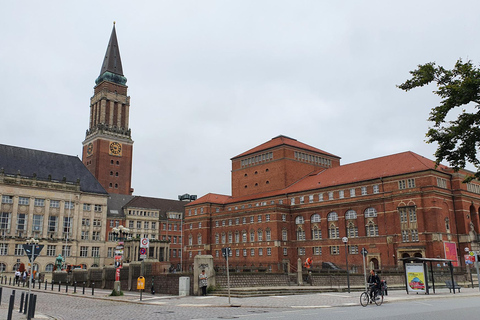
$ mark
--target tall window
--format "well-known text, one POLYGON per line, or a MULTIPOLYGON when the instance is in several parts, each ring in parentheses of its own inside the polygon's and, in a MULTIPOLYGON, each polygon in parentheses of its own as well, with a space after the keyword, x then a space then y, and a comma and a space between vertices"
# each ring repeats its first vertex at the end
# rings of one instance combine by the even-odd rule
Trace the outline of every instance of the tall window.
POLYGON ((17 214, 17 230, 22 231, 26 230, 26 215, 24 214, 17 214))
POLYGON ((74 209, 74 202, 66 201, 65 202, 65 209, 69 210, 74 209))
POLYGON ((71 236, 70 235, 72 225, 72 221, 70 217, 64 217, 63 230, 64 236, 67 235, 71 236))
POLYGON ((398 210, 400 218, 400 224, 402 236, 402 242, 419 242, 418 233, 418 226, 417 221, 416 206, 409 206, 407 207, 399 207, 398 210))
POLYGON ((321 240, 322 238, 322 236, 321 229, 320 229, 316 227, 315 226, 312 230, 312 240, 321 240))
POLYGON ((297 240, 300 241, 304 241, 305 239, 305 232, 302 228, 298 228, 297 231, 297 240))
POLYGON ((100 255, 100 247, 92 247, 92 257, 99 257, 100 255))
POLYGON ((329 227, 329 238, 332 239, 338 239, 339 237, 339 230, 338 226, 336 226, 333 222, 329 227))
POLYGON ((58 222, 58 220, 56 216, 49 216, 48 221, 48 232, 57 232, 58 222))
POLYGON ((250 242, 254 242, 255 240, 255 232, 256 231, 252 230, 250 232, 250 242))
POLYGON ((242 242, 245 242, 243 243, 247 242, 247 233, 246 231, 242 231, 242 242))
POLYGON ((257 232, 257 240, 260 241, 258 242, 263 241, 263 232, 260 228, 257 232))
POLYGON ((286 229, 283 229, 282 232, 282 241, 288 241, 288 233, 286 229))
POLYGON ((347 237, 350 238, 354 238, 358 237, 358 228, 353 222, 349 222, 347 229, 347 237))
POLYGON ((271 231, 270 229, 266 229, 265 234, 266 241, 271 241, 271 231))
POLYGON ((2 212, 0 215, 0 230, 8 230, 10 229, 10 225, 11 219, 10 220, 11 214, 11 213, 6 212, 2 212))
POLYGON ((366 233, 367 237, 371 237, 378 236, 379 234, 378 230, 378 226, 372 221, 369 221, 366 226, 366 233))
POLYGON ((0 256, 7 255, 8 255, 8 244, 4 243, 0 243, 0 256))
POLYGON ((34 232, 42 232, 43 220, 43 216, 41 215, 33 215, 32 230, 34 232))
POLYGON ((197 236, 197 244, 200 245, 202 244, 202 236, 203 235, 199 234, 197 236))

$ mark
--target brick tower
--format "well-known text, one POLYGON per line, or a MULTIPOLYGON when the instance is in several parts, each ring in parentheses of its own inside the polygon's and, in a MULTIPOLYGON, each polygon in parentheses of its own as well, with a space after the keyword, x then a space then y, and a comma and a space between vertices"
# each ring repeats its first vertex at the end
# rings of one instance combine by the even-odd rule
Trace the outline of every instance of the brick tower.
POLYGON ((114 24, 101 70, 99 77, 95 80, 94 94, 90 101, 90 112, 89 125, 83 145, 82 161, 89 170, 93 174, 108 193, 125 194, 129 195, 133 193, 131 186, 133 147, 129 125, 130 98, 127 93, 126 79, 123 74, 122 66, 115 28, 114 24))

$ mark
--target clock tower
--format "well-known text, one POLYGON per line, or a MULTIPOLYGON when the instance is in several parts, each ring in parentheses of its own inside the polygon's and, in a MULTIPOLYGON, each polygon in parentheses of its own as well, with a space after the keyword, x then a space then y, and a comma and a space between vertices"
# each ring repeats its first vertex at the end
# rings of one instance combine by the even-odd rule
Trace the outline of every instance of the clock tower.
POLYGON ((133 142, 129 125, 130 98, 127 93, 126 79, 123 74, 122 66, 114 22, 114 24, 99 77, 95 80, 94 94, 90 101, 90 110, 89 125, 83 145, 82 161, 89 170, 96 178, 108 193, 131 195, 133 191, 131 183, 133 148, 133 142))

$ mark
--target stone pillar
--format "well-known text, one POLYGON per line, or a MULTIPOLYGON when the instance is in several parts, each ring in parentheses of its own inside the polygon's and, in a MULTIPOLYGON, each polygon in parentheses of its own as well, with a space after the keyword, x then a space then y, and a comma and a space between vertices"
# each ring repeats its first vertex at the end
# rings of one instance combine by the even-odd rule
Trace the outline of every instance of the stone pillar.
POLYGON ((199 284, 199 276, 202 270, 204 270, 208 278, 207 283, 208 281, 208 286, 215 286, 215 274, 213 260, 213 255, 197 255, 194 259, 194 272, 192 281, 194 282, 194 294, 201 295, 199 284))
POLYGON ((302 260, 299 258, 298 257, 297 264, 297 281, 298 285, 303 285, 303 281, 302 266, 302 260))

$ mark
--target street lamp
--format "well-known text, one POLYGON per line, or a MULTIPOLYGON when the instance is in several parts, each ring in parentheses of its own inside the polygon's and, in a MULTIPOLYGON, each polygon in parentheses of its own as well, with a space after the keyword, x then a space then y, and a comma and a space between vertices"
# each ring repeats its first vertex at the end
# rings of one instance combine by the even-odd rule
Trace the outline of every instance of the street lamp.
POLYGON ((350 293, 350 285, 349 276, 348 259, 348 252, 347 245, 348 239, 347 237, 343 237, 342 240, 345 245, 345 251, 346 263, 347 279, 348 293, 350 293))
MULTIPOLYGON (((28 296, 26 297, 31 297, 31 288, 33 280, 33 266, 34 258, 35 246, 38 245, 39 241, 35 239, 33 237, 25 242, 31 246, 31 253, 30 262, 31 266, 30 273, 29 287, 28 292, 28 296)), ((30 314, 30 310, 28 310, 28 314, 30 314)))
POLYGON ((120 270, 122 266, 123 254, 124 246, 123 241, 128 239, 127 238, 131 236, 130 231, 130 229, 121 225, 117 227, 112 228, 112 233, 113 233, 115 237, 115 241, 119 241, 119 242, 116 248, 117 249, 119 250, 118 255, 119 256, 115 256, 116 277, 115 278, 114 290, 118 291, 119 292, 121 291, 120 280, 120 270), (118 263, 117 265, 117 261, 118 259, 118 263))

